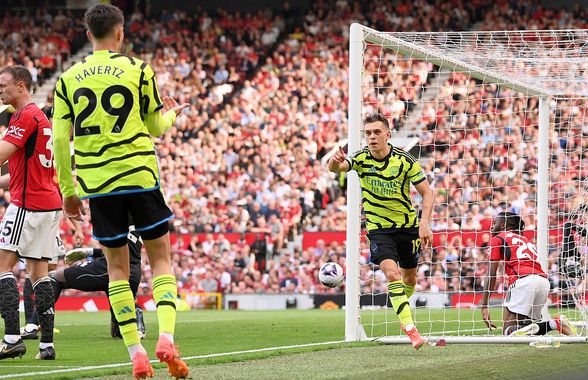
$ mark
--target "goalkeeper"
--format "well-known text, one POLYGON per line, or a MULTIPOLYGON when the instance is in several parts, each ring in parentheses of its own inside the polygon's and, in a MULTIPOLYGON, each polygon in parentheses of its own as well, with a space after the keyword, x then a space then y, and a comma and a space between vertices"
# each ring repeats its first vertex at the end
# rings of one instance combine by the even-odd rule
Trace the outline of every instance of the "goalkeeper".
POLYGON ((368 146, 348 158, 341 147, 328 162, 328 169, 335 173, 354 170, 359 174, 363 200, 363 207, 366 215, 371 262, 378 265, 387 278, 389 297, 403 329, 410 339, 414 348, 418 349, 426 343, 417 330, 414 323, 408 300, 415 290, 417 267, 422 243, 425 247, 432 243, 432 233, 429 225, 433 204, 433 194, 419 163, 412 155, 388 143, 391 134, 388 121, 384 115, 377 113, 367 116, 363 121, 363 130, 368 146), (410 197, 410 182, 422 196, 422 211, 420 222, 410 197))
MULTIPOLYGON (((93 261, 84 261, 78 265, 59 269, 51 276, 56 303, 63 289, 75 289, 87 292, 105 291, 108 296, 108 284, 109 280, 106 260, 101 249, 97 248, 77 248, 67 252, 65 258, 67 264, 72 264, 77 261, 91 257, 93 261)), ((130 286, 134 296, 136 296, 141 278, 141 256, 142 240, 132 226, 127 237, 130 255, 130 286)), ((27 283, 25 282, 24 292, 25 314, 27 323, 21 334, 22 339, 37 339, 38 333, 38 317, 32 303, 31 294, 27 290, 27 283)), ((146 332, 141 308, 136 307, 136 321, 140 337, 144 338, 146 332)), ((111 317, 111 337, 116 338, 122 338, 118 323, 110 307, 111 317)))

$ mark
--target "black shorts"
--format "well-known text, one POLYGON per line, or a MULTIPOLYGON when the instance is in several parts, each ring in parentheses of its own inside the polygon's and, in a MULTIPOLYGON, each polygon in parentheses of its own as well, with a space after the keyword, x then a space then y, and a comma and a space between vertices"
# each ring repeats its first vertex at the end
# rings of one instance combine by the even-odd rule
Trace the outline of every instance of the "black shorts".
POLYGON ((93 238, 106 247, 121 247, 127 244, 127 236, 130 224, 134 224, 137 231, 145 241, 159 238, 169 231, 168 221, 174 217, 173 212, 167 206, 160 189, 148 191, 98 197, 89 200, 93 230, 93 238))
POLYGON ((404 269, 412 269, 417 267, 421 249, 421 243, 418 232, 418 228, 409 228, 407 229, 392 229, 384 231, 377 231, 368 233, 366 237, 370 250, 370 260, 373 264, 378 265, 385 259, 391 259, 398 263, 399 266, 404 269))
MULTIPOLYGON (((94 292, 101 291, 108 292, 108 287, 109 279, 107 269, 107 263, 105 258, 101 257, 91 262, 84 262, 80 265, 69 267, 64 270, 64 278, 65 280, 64 289, 75 289, 86 292, 94 292)), ((132 265, 129 281, 132 292, 136 295, 140 282, 141 276, 141 267, 138 265, 132 265)))

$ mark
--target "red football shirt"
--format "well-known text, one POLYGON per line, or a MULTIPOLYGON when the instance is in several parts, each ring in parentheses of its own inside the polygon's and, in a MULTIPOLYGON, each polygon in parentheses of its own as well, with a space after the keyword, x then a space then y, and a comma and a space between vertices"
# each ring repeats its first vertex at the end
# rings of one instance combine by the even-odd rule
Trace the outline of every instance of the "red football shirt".
POLYGON ((54 180, 55 173, 52 150, 52 127, 46 116, 36 105, 31 103, 12 115, 4 140, 21 148, 9 158, 10 183, 9 188, 12 203, 27 210, 41 211, 60 210, 62 206, 61 196, 54 180))
POLYGON ((499 233, 491 239, 489 247, 490 252, 489 256, 491 261, 496 261, 505 260, 505 272, 509 277, 509 285, 521 277, 532 274, 540 275, 544 277, 547 277, 538 260, 536 246, 525 237, 510 231, 499 233))

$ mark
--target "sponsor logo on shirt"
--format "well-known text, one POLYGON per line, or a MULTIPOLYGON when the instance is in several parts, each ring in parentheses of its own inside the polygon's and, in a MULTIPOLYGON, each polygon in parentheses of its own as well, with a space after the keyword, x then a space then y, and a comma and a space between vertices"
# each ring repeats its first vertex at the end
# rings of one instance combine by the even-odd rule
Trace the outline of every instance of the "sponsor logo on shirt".
POLYGON ((7 135, 21 139, 23 138, 23 134, 25 130, 24 128, 20 128, 16 126, 9 126, 8 129, 7 135))

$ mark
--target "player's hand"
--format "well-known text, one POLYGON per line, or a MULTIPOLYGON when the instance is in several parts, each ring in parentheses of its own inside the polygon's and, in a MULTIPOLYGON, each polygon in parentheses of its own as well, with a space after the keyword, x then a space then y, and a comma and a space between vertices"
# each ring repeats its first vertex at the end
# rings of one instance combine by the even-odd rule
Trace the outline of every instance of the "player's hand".
POLYGON ((163 99, 163 107, 164 113, 165 113, 169 111, 173 111, 178 115, 186 108, 190 106, 190 103, 184 103, 180 105, 178 105, 178 104, 174 98, 165 96, 163 99))
POLYGON ((73 196, 65 197, 63 200, 63 208, 66 216, 71 219, 79 220, 83 220, 83 216, 85 215, 85 212, 83 204, 79 196, 75 195, 73 196))
POLYGON ((419 237, 421 241, 421 247, 426 248, 432 245, 433 239, 433 235, 430 227, 428 222, 421 222, 419 225, 419 237))
POLYGON ((345 152, 341 146, 340 145, 338 149, 333 156, 333 159, 340 164, 344 162, 346 157, 346 153, 345 152))
POLYGON ((77 261, 87 258, 89 255, 89 250, 86 248, 76 248, 66 252, 65 259, 66 264, 70 265, 76 262, 77 261))
POLYGON ((492 330, 498 327, 491 321, 489 311, 488 306, 482 306, 481 309, 482 317, 484 322, 489 329, 492 330))
POLYGON ((74 242, 75 247, 79 247, 83 245, 85 238, 84 234, 81 228, 79 228, 75 230, 73 238, 74 242))

